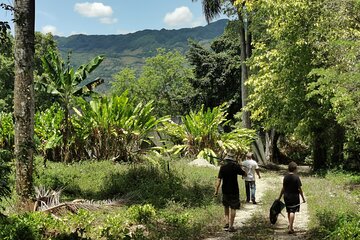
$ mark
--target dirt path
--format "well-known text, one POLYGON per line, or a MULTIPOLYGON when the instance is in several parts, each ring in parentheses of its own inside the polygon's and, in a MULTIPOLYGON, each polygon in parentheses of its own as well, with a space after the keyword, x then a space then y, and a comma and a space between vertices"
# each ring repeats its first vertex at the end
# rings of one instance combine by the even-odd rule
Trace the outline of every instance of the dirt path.
MULTIPOLYGON (((237 210, 234 225, 237 231, 241 231, 241 228, 251 219, 254 214, 266 214, 266 219, 268 216, 268 211, 272 203, 262 201, 264 195, 266 191, 274 191, 278 192, 282 181, 283 177, 279 176, 280 177, 273 177, 267 178, 257 179, 256 184, 256 197, 258 204, 256 205, 249 203, 241 205, 241 209, 237 210)), ((307 230, 308 221, 308 217, 307 204, 305 203, 300 206, 300 213, 297 213, 295 219, 294 228, 296 233, 291 235, 287 233, 287 228, 288 224, 287 215, 285 210, 282 211, 285 217, 279 215, 277 223, 271 227, 274 229, 274 235, 269 237, 269 239, 289 240, 298 239, 304 239, 304 236, 307 230)), ((207 238, 204 240, 225 240, 230 239, 235 233, 230 233, 223 231, 217 233, 214 237, 207 238)), ((245 196, 241 196, 242 198, 245 196)))

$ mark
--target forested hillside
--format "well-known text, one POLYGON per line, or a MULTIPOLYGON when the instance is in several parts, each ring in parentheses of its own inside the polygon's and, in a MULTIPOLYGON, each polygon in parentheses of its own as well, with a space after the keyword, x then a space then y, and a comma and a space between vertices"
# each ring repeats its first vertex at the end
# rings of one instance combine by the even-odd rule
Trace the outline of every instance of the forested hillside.
MULTIPOLYGON (((124 68, 130 66, 133 68, 138 68, 143 65, 145 58, 156 55, 156 49, 161 48, 170 50, 175 49, 183 53, 189 49, 188 40, 192 39, 203 44, 208 44, 215 38, 219 36, 223 33, 228 20, 222 19, 207 25, 203 27, 187 28, 176 30, 168 30, 164 29, 158 30, 145 30, 122 35, 86 35, 80 34, 67 37, 55 37, 59 49, 64 56, 71 51, 71 63, 76 66, 88 61, 96 56, 101 54, 105 56, 104 62, 96 70, 91 78, 102 77, 107 83, 112 75, 124 68)), ((107 87, 105 83, 102 88, 107 87)))

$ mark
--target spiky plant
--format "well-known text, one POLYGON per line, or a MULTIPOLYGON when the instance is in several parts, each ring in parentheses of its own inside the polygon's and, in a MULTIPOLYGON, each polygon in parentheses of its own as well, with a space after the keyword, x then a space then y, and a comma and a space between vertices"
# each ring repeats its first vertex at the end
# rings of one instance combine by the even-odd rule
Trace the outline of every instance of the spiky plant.
POLYGON ((136 105, 128 98, 126 93, 122 94, 124 95, 99 98, 93 100, 88 103, 84 101, 81 106, 81 109, 74 109, 78 116, 73 123, 76 129, 81 131, 82 139, 86 141, 85 146, 95 159, 116 159, 126 161, 132 161, 137 159, 139 155, 144 149, 143 144, 148 142, 151 133, 161 121, 165 121, 168 117, 156 118, 153 114, 152 101, 145 104, 140 103, 136 105))

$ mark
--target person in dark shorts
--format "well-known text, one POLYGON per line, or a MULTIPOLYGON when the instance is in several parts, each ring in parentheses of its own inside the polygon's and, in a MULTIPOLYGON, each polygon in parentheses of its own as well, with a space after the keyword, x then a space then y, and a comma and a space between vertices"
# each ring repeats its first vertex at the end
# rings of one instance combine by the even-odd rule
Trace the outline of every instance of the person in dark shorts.
POLYGON ((215 192, 214 195, 217 196, 219 191, 220 185, 222 186, 222 203, 224 207, 225 216, 225 220, 226 224, 225 223, 224 229, 230 232, 235 232, 234 224, 234 220, 236 215, 236 209, 240 209, 240 197, 238 183, 238 175, 246 176, 246 173, 234 159, 234 155, 229 154, 224 159, 225 163, 220 168, 215 188, 215 192))
POLYGON ((283 186, 281 190, 279 198, 279 201, 284 194, 284 201, 286 206, 286 210, 288 215, 289 226, 288 233, 290 234, 294 233, 293 224, 294 224, 295 214, 297 212, 299 212, 300 208, 300 199, 299 195, 300 195, 304 203, 306 202, 303 193, 301 186, 303 186, 299 177, 296 173, 297 169, 297 164, 294 162, 290 162, 288 166, 289 173, 284 176, 283 182, 283 186))

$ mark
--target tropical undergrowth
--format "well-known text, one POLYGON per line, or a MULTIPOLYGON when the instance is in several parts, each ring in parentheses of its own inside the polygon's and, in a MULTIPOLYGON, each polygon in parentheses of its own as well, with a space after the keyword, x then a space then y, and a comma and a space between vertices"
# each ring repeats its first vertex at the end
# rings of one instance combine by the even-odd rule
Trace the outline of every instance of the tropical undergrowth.
POLYGON ((9 213, 7 217, 0 219, 0 239, 19 239, 19 236, 26 236, 30 239, 200 239, 204 236, 218 230, 221 226, 223 210, 219 199, 213 198, 213 185, 218 170, 210 168, 193 167, 179 162, 168 161, 169 164, 121 164, 108 161, 92 162, 87 161, 68 164, 50 162, 46 168, 42 164, 42 159, 37 159, 35 185, 57 190, 62 189, 61 202, 77 199, 96 200, 107 200, 107 202, 122 202, 121 206, 111 206, 105 205, 100 209, 94 211, 80 210, 76 214, 72 213, 65 214, 55 217, 51 215, 39 212, 23 214, 9 213))

